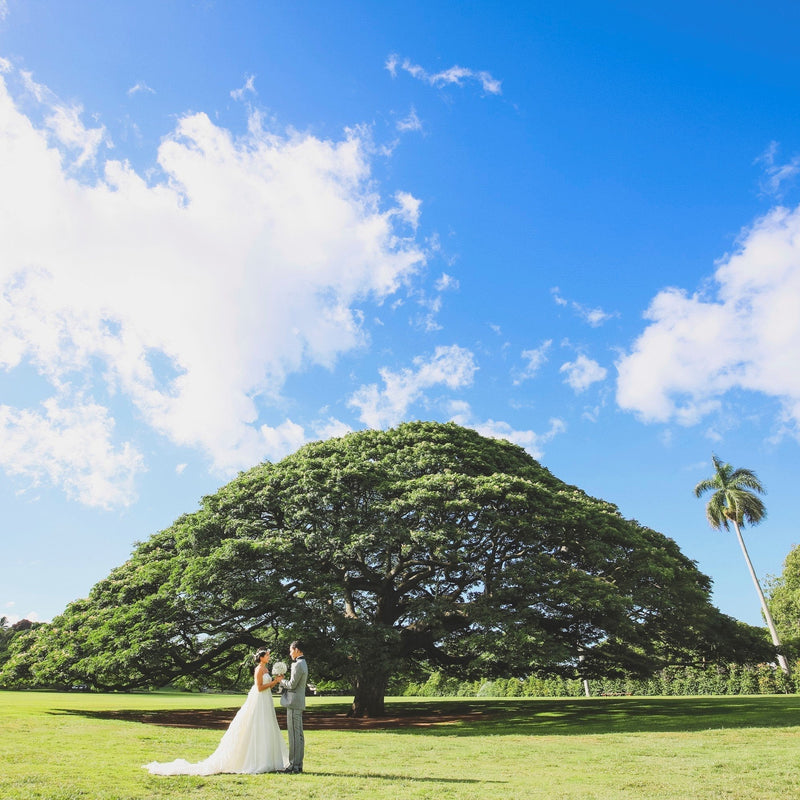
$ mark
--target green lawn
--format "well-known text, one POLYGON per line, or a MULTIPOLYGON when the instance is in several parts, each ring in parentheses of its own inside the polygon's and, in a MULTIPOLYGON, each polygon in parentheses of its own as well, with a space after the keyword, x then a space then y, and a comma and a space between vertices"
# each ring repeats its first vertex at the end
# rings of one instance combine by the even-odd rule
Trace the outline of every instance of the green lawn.
POLYGON ((299 776, 265 775, 253 776, 155 777, 140 768, 144 762, 182 757, 198 761, 212 752, 222 733, 206 720, 215 709, 236 709, 245 696, 169 694, 110 695, 0 692, 0 797, 4 800, 49 800, 193 798, 220 800, 290 796, 322 800, 359 797, 411 800, 521 800, 525 798, 633 799, 784 798, 800 796, 800 696, 761 696, 668 698, 388 700, 389 714, 423 714, 431 718, 431 726, 349 730, 312 728, 315 715, 343 713, 348 703, 339 698, 311 698, 306 739, 306 773, 299 776), (202 727, 171 727, 163 724, 165 711, 194 711, 185 717, 202 727))

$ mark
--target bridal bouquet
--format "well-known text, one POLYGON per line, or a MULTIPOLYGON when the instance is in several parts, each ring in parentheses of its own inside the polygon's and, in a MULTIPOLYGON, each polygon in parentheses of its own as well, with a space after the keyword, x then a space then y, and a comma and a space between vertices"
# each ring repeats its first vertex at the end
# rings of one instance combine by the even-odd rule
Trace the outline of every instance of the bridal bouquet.
POLYGON ((285 675, 287 672, 287 665, 283 662, 279 662, 273 663, 271 671, 272 676, 285 675))

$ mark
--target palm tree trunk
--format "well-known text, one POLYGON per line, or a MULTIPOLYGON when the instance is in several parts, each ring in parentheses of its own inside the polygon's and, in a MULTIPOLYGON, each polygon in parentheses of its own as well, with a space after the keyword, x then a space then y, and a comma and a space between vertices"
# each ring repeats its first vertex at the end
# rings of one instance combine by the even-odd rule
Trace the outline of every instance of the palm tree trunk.
MULTIPOLYGON (((736 519, 732 519, 735 531, 747 565, 757 591, 760 601, 762 610, 774 645, 780 651, 781 643, 774 622, 758 579, 749 556, 743 537, 736 519)), ((784 655, 778 652, 777 656, 778 662, 783 672, 788 676, 790 673, 788 663, 784 655)))

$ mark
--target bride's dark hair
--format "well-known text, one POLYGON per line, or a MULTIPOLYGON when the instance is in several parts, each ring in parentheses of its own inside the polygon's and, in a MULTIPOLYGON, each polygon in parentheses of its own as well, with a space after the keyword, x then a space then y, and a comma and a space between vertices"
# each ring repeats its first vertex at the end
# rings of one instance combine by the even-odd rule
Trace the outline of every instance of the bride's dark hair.
POLYGON ((253 657, 253 661, 254 665, 258 665, 260 662, 263 656, 270 652, 269 650, 265 649, 260 649, 253 657))

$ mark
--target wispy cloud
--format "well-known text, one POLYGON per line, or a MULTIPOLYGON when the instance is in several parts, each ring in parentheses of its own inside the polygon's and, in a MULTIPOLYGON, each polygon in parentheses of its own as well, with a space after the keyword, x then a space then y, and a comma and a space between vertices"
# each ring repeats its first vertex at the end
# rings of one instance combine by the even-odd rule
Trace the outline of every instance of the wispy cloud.
MULTIPOLYGON (((44 110, 44 129, 47 133, 50 143, 61 151, 65 167, 71 171, 78 171, 85 166, 93 163, 98 156, 102 146, 113 147, 110 139, 104 126, 87 127, 82 120, 83 108, 78 104, 67 105, 63 103, 45 86, 36 82, 30 72, 20 71, 20 76, 25 90, 44 110)), ((8 126, 18 124, 16 119, 7 117, 5 121, 7 132, 8 126)), ((5 82, 0 88, 0 94, 5 95, 5 82)))
POLYGON ((423 125, 417 114, 416 110, 412 107, 408 115, 403 119, 398 121, 396 125, 397 130, 404 133, 423 130, 423 125))
POLYGON ((247 94, 257 94, 255 87, 255 75, 251 75, 246 76, 245 84, 241 87, 230 92, 230 96, 237 101, 243 100, 247 94))
POLYGON ((134 86, 130 87, 127 91, 128 96, 132 96, 140 93, 155 94, 155 90, 153 89, 143 81, 139 81, 134 86))
POLYGON ((502 93, 501 81, 497 80, 487 71, 475 70, 455 65, 445 70, 433 73, 429 72, 421 66, 413 63, 407 58, 402 60, 395 54, 391 54, 385 62, 385 66, 392 76, 396 77, 399 69, 406 72, 415 78, 434 87, 441 87, 449 85, 464 86, 465 83, 477 83, 486 94, 498 95, 502 93))
POLYGON ((781 199, 787 184, 792 183, 800 171, 800 155, 795 155, 786 163, 777 163, 777 154, 780 146, 776 141, 772 141, 761 155, 756 159, 755 163, 763 165, 763 175, 759 185, 763 195, 781 199))
POLYGON ((552 340, 547 339, 537 348, 522 351, 521 356, 527 362, 523 368, 516 373, 513 384, 518 385, 524 381, 532 378, 537 374, 539 370, 548 360, 548 353, 552 345, 552 340))
POLYGON ((693 424, 720 407, 723 396, 735 389, 757 392, 779 400, 782 408, 780 423, 800 438, 800 370, 796 369, 800 342, 800 209, 775 208, 742 234, 737 251, 721 260, 708 293, 691 294, 674 287, 658 292, 645 315, 649 324, 618 362, 617 403, 623 408, 634 412, 644 420, 693 424))
POLYGON ((443 306, 443 296, 445 292, 458 290, 460 281, 445 272, 434 283, 435 295, 420 290, 417 295, 417 303, 423 311, 413 319, 413 323, 419 328, 427 332, 441 330, 442 326, 438 320, 439 314, 443 306))
POLYGON ((558 287, 551 288, 551 293, 557 305, 570 308, 582 319, 592 327, 599 327, 607 321, 611 319, 619 317, 619 312, 607 312, 599 307, 589 307, 575 301, 569 301, 562 297, 558 287))
POLYGON ((458 280, 452 276, 446 273, 443 273, 435 283, 436 290, 441 292, 451 290, 457 290, 460 284, 458 280))

